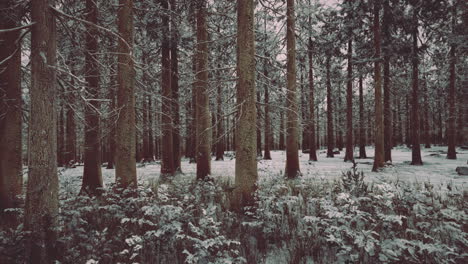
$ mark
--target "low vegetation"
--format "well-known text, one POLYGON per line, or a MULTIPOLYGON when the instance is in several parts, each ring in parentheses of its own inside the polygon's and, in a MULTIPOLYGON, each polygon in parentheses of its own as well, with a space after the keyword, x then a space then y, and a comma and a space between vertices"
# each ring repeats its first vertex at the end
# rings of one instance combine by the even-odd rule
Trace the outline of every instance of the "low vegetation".
MULTIPOLYGON (((245 208, 243 215, 236 214, 227 210, 232 192, 231 183, 215 179, 191 182, 184 176, 179 176, 168 182, 155 182, 149 186, 140 186, 135 190, 110 190, 99 197, 77 196, 72 192, 72 188, 61 188, 60 232, 56 252, 61 263, 346 263, 466 263, 468 259, 467 193, 449 183, 435 186, 428 182, 416 182, 410 183, 401 181, 365 183, 363 174, 355 166, 351 171, 345 172, 339 180, 331 181, 308 178, 304 179, 286 180, 279 175, 259 179, 255 208, 245 208)), ((23 241, 24 233, 20 224, 16 229, 0 230, 0 263, 23 263, 23 241)), ((21 219, 22 209, 14 209, 9 212, 21 219)))

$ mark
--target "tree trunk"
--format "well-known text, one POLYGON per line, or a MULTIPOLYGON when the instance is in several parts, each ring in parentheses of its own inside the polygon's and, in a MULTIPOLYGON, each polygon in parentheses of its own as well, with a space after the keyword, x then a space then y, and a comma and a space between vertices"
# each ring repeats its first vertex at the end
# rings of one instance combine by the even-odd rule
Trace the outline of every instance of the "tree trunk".
POLYGON ((286 161, 285 176, 288 178, 295 178, 300 175, 299 159, 298 152, 298 111, 296 81, 296 58, 295 35, 295 15, 294 0, 287 0, 287 31, 286 35, 287 47, 287 96, 286 94, 287 102, 286 107, 287 112, 286 129, 286 161))
MULTIPOLYGON (((224 136, 223 118, 222 105, 222 97, 223 93, 222 86, 221 84, 217 84, 217 124, 216 151, 216 160, 224 160, 224 147, 225 149, 224 136)), ((218 65, 218 68, 220 68, 220 65, 218 65)))
POLYGON ((147 96, 148 106, 148 155, 150 159, 150 161, 154 161, 154 145, 153 128, 152 101, 152 96, 150 95, 147 96))
POLYGON ((284 107, 284 103, 282 101, 281 103, 281 108, 279 109, 280 113, 280 117, 279 138, 279 142, 278 149, 281 150, 285 150, 285 143, 284 126, 284 110, 282 107, 284 107))
POLYGON ((254 205, 254 194, 258 177, 257 171, 256 150, 256 127, 257 121, 255 97, 255 57, 254 15, 254 5, 253 0, 246 0, 244 1, 239 1, 237 7, 237 24, 238 28, 237 33, 237 72, 238 76, 237 95, 237 104, 238 122, 236 132, 236 137, 235 184, 234 195, 231 206, 234 210, 240 211, 245 206, 254 205))
POLYGON ((54 0, 37 0, 31 2, 31 21, 35 23, 31 31, 31 81, 30 96, 31 100, 30 117, 30 131, 31 135, 29 172, 27 188, 24 221, 25 230, 30 232, 26 238, 25 263, 54 263, 58 254, 56 250, 57 229, 59 209, 58 196, 59 185, 57 172, 56 135, 56 74, 54 69, 56 64, 56 34, 55 19, 49 7, 55 5, 54 0))
POLYGON ((391 45, 390 40, 390 15, 391 17, 390 11, 389 0, 384 0, 383 5, 383 13, 382 32, 384 41, 383 60, 383 70, 384 78, 383 76, 384 110, 384 161, 392 161, 391 152, 393 145, 392 140, 393 134, 391 100, 391 95, 392 93, 390 85, 390 49, 391 45))
POLYGON ((374 162, 373 166, 372 171, 376 171, 384 166, 384 128, 383 115, 382 98, 381 75, 380 63, 381 49, 380 22, 379 23, 380 0, 374 0, 374 19, 373 23, 374 41, 375 56, 376 60, 374 64, 375 105, 375 149, 374 162))
POLYGON ((414 11, 413 9, 414 28, 412 34, 412 94, 411 101, 412 99, 411 118, 411 129, 412 151, 412 158, 411 165, 422 165, 422 159, 421 157, 419 133, 420 133, 419 114, 419 98, 418 70, 419 65, 418 56, 418 49, 417 45, 418 31, 418 23, 416 7, 413 5, 414 11))
MULTIPOLYGON (((87 83, 86 90, 86 97, 91 100, 85 103, 85 132, 84 155, 84 167, 81 191, 82 193, 97 194, 99 188, 103 188, 103 183, 101 169, 101 156, 100 133, 100 126, 99 105, 98 101, 92 99, 98 99, 99 95, 99 64, 97 56, 98 48, 98 34, 97 30, 94 26, 86 25, 86 59, 85 78, 87 83)), ((98 17, 98 10, 97 3, 92 0, 86 0, 86 20, 97 25, 98 17)))
POLYGON ((315 105, 314 86, 313 63, 313 44, 312 39, 313 38, 309 37, 309 47, 308 51, 309 67, 309 105, 310 109, 309 118, 309 161, 317 161, 317 156, 316 149, 317 151, 316 139, 315 126, 316 128, 314 112, 315 105))
POLYGON ((431 148, 430 125, 429 127, 429 109, 430 109, 429 105, 428 94, 427 85, 427 81, 425 75, 424 76, 423 84, 424 94, 424 104, 427 108, 426 112, 425 110, 424 113, 424 120, 423 124, 424 130, 424 136, 425 148, 431 148))
POLYGON ((336 116, 335 131, 337 132, 336 135, 336 144, 339 151, 343 151, 343 142, 342 121, 342 93, 341 88, 342 90, 341 77, 341 69, 340 67, 339 72, 340 73, 337 77, 338 81, 338 88, 337 99, 339 100, 335 100, 335 105, 336 111, 335 109, 334 113, 336 116))
POLYGON ((196 140, 197 150, 196 156, 197 164, 197 179, 205 179, 205 177, 211 173, 211 117, 209 105, 208 84, 208 44, 207 46, 208 36, 206 18, 206 0, 202 0, 198 3, 197 16, 196 14, 197 20, 196 24, 197 28, 196 73, 196 108, 197 120, 196 124, 197 142, 196 140))
MULTIPOLYGON (((16 196, 21 194, 23 181, 22 172, 22 111, 21 85, 21 43, 14 43, 18 40, 20 31, 14 31, 12 32, 0 34, 0 59, 3 63, 0 66, 0 216, 5 208, 16 207, 16 196), (4 62, 10 55, 14 55, 11 58, 4 62)), ((16 11, 15 1, 12 0, 0 1, 0 29, 9 29, 19 26, 21 19, 16 11)))
POLYGON ((137 183, 135 151, 136 153, 136 131, 135 127, 136 123, 135 116, 135 76, 132 47, 133 41, 133 0, 120 0, 120 8, 118 16, 118 27, 119 33, 123 40, 119 38, 118 43, 118 71, 117 75, 118 81, 117 108, 119 111, 119 117, 117 121, 115 141, 116 142, 115 165, 116 182, 120 186, 124 188, 131 186, 136 187, 137 183))
MULTIPOLYGON (((106 169, 114 169, 115 144, 115 120, 114 118, 110 118, 109 126, 108 145, 109 146, 108 163, 106 169)), ((115 107, 116 105, 115 95, 114 84, 114 80, 116 79, 112 78, 111 85, 109 93, 109 98, 111 102, 111 106, 110 107, 111 111, 116 111, 115 107)), ((112 117, 114 117, 114 113, 113 112, 112 117)))
POLYGON ((261 129, 261 111, 259 103, 261 102, 261 98, 260 91, 257 90, 256 95, 256 102, 257 122, 256 127, 257 127, 256 131, 257 135, 256 137, 257 143, 257 157, 262 157, 262 149, 261 129))
POLYGON ((172 39, 171 46, 171 79, 172 101, 172 106, 173 126, 172 135, 173 143, 172 147, 173 155, 173 164, 175 172, 181 172, 181 146, 180 125, 179 102, 179 78, 178 55, 178 50, 179 34, 176 21, 178 15, 177 11, 176 0, 170 0, 171 8, 171 33, 172 39))
MULTIPOLYGON (((453 41, 450 48, 449 61, 449 88, 447 101, 448 107, 447 132, 448 149, 447 154, 447 159, 457 159, 456 151, 455 147, 456 143, 456 131, 455 127, 456 115, 456 102, 455 98, 456 94, 456 47, 453 41)), ((454 30, 456 24, 455 9, 452 15, 452 30, 454 30)))
MULTIPOLYGON (((272 135, 271 126, 270 115, 269 94, 269 89, 268 70, 267 65, 268 67, 268 61, 269 60, 265 59, 264 64, 264 70, 263 68, 265 79, 264 93, 265 113, 265 121, 264 140, 265 138, 264 147, 264 157, 262 157, 266 160, 271 160, 271 154, 270 149, 272 141, 272 135)), ((269 54, 265 52, 265 57, 269 59, 269 54)))
POLYGON ((326 72, 327 106, 327 157, 334 157, 333 149, 334 149, 333 123, 333 119, 332 98, 330 70, 331 64, 330 66, 331 55, 327 53, 326 62, 326 72))
MULTIPOLYGON (((348 54, 347 77, 347 90, 346 101, 347 105, 346 116, 347 125, 346 130, 346 149, 344 161, 353 161, 354 159, 353 152, 354 148, 353 141, 353 89, 352 85, 353 81, 352 73, 353 75, 352 68, 352 30, 350 27, 349 31, 348 48, 348 54)), ((351 0, 347 2, 351 5, 351 0)), ((349 22, 352 22, 351 18, 349 22)), ((347 8, 351 8, 350 6, 347 8)), ((349 16, 351 17, 351 13, 349 16)))
POLYGON ((363 159, 367 158, 365 146, 366 146, 366 139, 364 115, 364 109, 363 88, 363 79, 362 74, 360 74, 359 79, 359 156, 362 160, 363 159))
MULTIPOLYGON (((65 140, 64 119, 64 111, 63 100, 60 95, 59 95, 58 102, 59 100, 58 112, 57 129, 58 127, 57 134, 57 163, 59 167, 63 167, 65 165, 64 160, 65 160, 64 156, 65 152, 64 146, 65 144, 65 140)), ((59 94, 64 92, 65 91, 58 91, 59 94)))
POLYGON ((173 114, 172 89, 171 84, 172 78, 171 71, 171 51, 170 42, 169 5, 168 0, 162 0, 161 3, 163 9, 169 13, 162 16, 162 44, 161 42, 162 64, 161 84, 162 92, 162 118, 161 122, 162 133, 161 152, 162 156, 161 165, 161 174, 164 176, 172 176, 175 172, 174 162, 173 118, 173 114))

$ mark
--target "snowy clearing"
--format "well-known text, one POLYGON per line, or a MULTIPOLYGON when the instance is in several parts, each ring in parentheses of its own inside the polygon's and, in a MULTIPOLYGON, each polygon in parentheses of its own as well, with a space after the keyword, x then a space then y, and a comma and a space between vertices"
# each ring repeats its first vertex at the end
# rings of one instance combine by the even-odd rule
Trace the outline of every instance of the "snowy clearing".
MULTIPOLYGON (((411 149, 404 147, 394 148, 392 152, 393 164, 385 167, 383 171, 377 173, 371 171, 373 161, 372 157, 374 150, 370 147, 366 148, 368 159, 356 159, 359 171, 364 171, 365 181, 398 180, 424 182, 428 181, 432 183, 444 185, 450 183, 464 189, 468 188, 468 177, 459 176, 454 169, 459 166, 465 166, 468 158, 468 151, 457 149, 457 160, 449 160, 445 158, 446 147, 435 146, 429 149, 422 148, 423 166, 413 166, 409 164, 411 159, 411 149)), ((332 180, 340 176, 342 172, 346 171, 351 168, 352 164, 343 162, 344 151, 332 158, 326 158, 325 150, 319 150, 318 155, 318 162, 308 162, 308 154, 300 153, 301 171, 304 177, 322 180, 332 180)), ((272 151, 272 160, 259 160, 258 165, 259 179, 263 180, 269 177, 280 177, 284 174, 285 160, 285 151, 272 151)), ((225 161, 211 161, 213 178, 222 178, 227 181, 234 182, 234 176, 235 160, 225 155, 225 161)), ((158 179, 160 174, 160 166, 159 161, 151 164, 138 164, 137 170, 139 183, 147 184, 158 179)), ((62 185, 66 188, 73 188, 78 192, 84 167, 79 166, 75 168, 62 170, 60 177, 62 185)), ((196 164, 183 159, 182 164, 183 177, 190 179, 195 179, 196 164)), ((115 182, 114 170, 103 167, 102 169, 104 184, 115 182)))

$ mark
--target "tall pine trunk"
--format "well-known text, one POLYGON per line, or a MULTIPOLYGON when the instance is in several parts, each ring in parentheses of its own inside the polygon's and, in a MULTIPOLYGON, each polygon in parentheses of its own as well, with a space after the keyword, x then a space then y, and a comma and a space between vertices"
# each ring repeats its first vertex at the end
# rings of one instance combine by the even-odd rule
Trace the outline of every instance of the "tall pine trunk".
POLYGON ((411 112, 411 132, 412 154, 412 158, 411 165, 422 165, 422 162, 420 146, 420 135, 419 112, 419 73, 418 66, 419 68, 418 49, 417 43, 418 35, 418 25, 417 10, 415 6, 413 6, 413 21, 412 44, 412 88, 411 105, 412 103, 411 112))
POLYGON ((181 172, 181 144, 180 125, 179 102, 179 75, 178 56, 178 52, 179 34, 176 21, 178 15, 177 11, 176 0, 170 0, 171 8, 171 33, 172 39, 170 48, 171 60, 171 79, 172 101, 173 131, 172 129, 173 149, 173 164, 175 172, 181 172))
MULTIPOLYGON (((85 106, 85 131, 84 154, 84 166, 81 192, 92 194, 96 194, 99 188, 103 188, 103 183, 101 169, 100 120, 99 111, 99 104, 97 100, 99 96, 99 69, 97 53, 98 51, 98 34, 97 30, 94 26, 86 25, 86 37, 85 78, 87 83, 86 90, 86 95, 89 100, 85 106)), ((86 0, 86 20, 97 25, 98 17, 98 10, 97 3, 93 0, 86 0)))
POLYGON ((375 136, 374 134, 375 142, 375 149, 374 162, 373 166, 372 171, 376 171, 384 166, 384 129, 383 114, 382 99, 381 70, 380 65, 381 47, 380 24, 379 18, 380 6, 380 0, 374 0, 374 19, 373 23, 374 41, 375 56, 376 60, 374 64, 374 75, 375 97, 375 136))
POLYGON ((315 129, 316 129, 314 110, 315 108, 314 83, 313 66, 313 42, 311 37, 309 37, 308 57, 309 61, 309 107, 310 111, 309 116, 309 161, 317 161, 317 155, 316 150, 317 150, 315 129))
POLYGON ((58 254, 56 250, 57 229, 59 209, 58 194, 59 185, 57 172, 56 135, 56 75, 55 71, 56 59, 56 31, 55 18, 51 11, 50 7, 55 5, 54 0, 37 0, 31 2, 31 21, 36 24, 32 27, 31 36, 31 80, 30 97, 31 103, 30 114, 30 156, 24 220, 25 231, 29 231, 26 241, 25 263, 54 263, 58 254))
MULTIPOLYGON (((217 84, 217 112, 216 123, 217 127, 216 132, 217 132, 216 139, 216 160, 224 160, 225 139, 224 134, 224 123, 222 107, 222 99, 223 91, 222 86, 221 84, 217 84)), ((218 68, 220 68, 220 65, 218 65, 218 68)))
POLYGON ((390 11, 389 0, 384 0, 383 5, 383 12, 382 31, 384 43, 383 52, 383 75, 383 91, 384 95, 383 99, 384 103, 384 161, 392 161, 391 152, 393 145, 392 141, 393 133, 392 119, 391 98, 392 91, 390 85, 390 49, 391 45, 390 40, 390 15, 391 17, 390 11))
MULTIPOLYGON (((348 41, 348 52, 347 57, 348 55, 347 76, 347 84, 346 101, 347 105, 346 116, 346 150, 345 154, 344 161, 353 161, 354 159, 353 152, 354 148, 353 141, 353 85, 352 87, 353 82, 353 78, 352 63, 353 65, 352 56, 352 29, 349 24, 348 41)), ((349 15, 350 19, 350 23, 352 22, 351 15, 351 9, 349 15)), ((348 4, 351 4, 351 1, 348 1, 348 4)), ((349 5, 348 8, 352 8, 349 5)))
POLYGON ((366 133, 364 115, 364 108, 363 87, 363 81, 362 72, 359 77, 359 158, 363 159, 367 158, 365 146, 366 146, 366 133))
POLYGON ((294 0, 287 0, 287 15, 286 19, 287 28, 286 32, 287 52, 287 96, 286 94, 287 102, 286 107, 287 112, 286 129, 286 161, 285 176, 288 178, 296 178, 300 173, 298 150, 298 138, 299 134, 298 127, 298 110, 296 80, 296 60, 295 27, 295 15, 294 0))
MULTIPOLYGON (((16 43, 20 35, 20 30, 11 32, 0 34, 0 61, 3 62, 0 66, 0 216, 5 208, 16 207, 16 196, 21 194, 22 188, 22 109, 21 86, 21 43, 16 43), (11 55, 13 56, 6 60, 11 55)), ((9 29, 17 27, 20 23, 21 19, 14 0, 5 0, 0 2, 0 29, 9 29)))
POLYGON ((208 37, 206 15, 206 0, 202 0, 197 3, 196 26, 197 30, 196 59, 196 78, 195 82, 196 90, 196 140, 197 150, 196 154, 197 166, 197 179, 203 179, 211 173, 211 117, 209 105, 208 84, 208 37))
MULTIPOLYGON (((456 94, 456 47, 453 41, 450 48, 449 61, 449 85, 447 101, 448 107, 447 132, 448 149, 447 154, 447 159, 457 159, 456 151, 455 147, 456 143, 456 135, 457 135, 455 126, 456 116, 456 102, 455 98, 456 94)), ((451 22, 453 31, 455 29, 456 21, 456 13, 455 9, 453 11, 451 22)), ((454 6, 451 8, 456 8, 454 6)))
MULTIPOLYGON (((327 106, 327 157, 334 157, 333 148, 334 150, 334 144, 333 119, 333 114, 332 91, 331 84, 330 67, 331 54, 326 54, 326 72, 327 106)), ((332 51, 327 51, 330 52, 332 51)))
MULTIPOLYGON (((264 62, 264 70, 263 68, 265 78, 264 93, 265 112, 265 116, 264 145, 264 157, 262 157, 266 160, 271 160, 271 153, 270 151, 272 140, 271 122, 270 115, 269 88, 268 71, 267 67, 268 65, 268 61, 267 59, 264 62)), ((267 57, 268 59, 269 55, 267 52, 265 55, 266 59, 267 57)))
POLYGON ((136 164, 136 142, 135 94, 135 75, 133 57, 133 0, 120 0, 120 8, 118 16, 118 30, 121 37, 118 41, 118 66, 117 79, 118 85, 117 104, 117 108, 119 112, 116 128, 115 143, 116 143, 115 164, 116 183, 120 186, 124 188, 131 186, 136 187, 137 183, 136 164))
POLYGON ((162 7, 167 13, 162 16, 162 34, 161 53, 162 57, 161 60, 162 66, 161 82, 162 96, 162 110, 161 127, 162 131, 161 142, 161 152, 162 156, 161 165, 161 175, 168 176, 174 175, 175 171, 174 162, 173 118, 173 103, 171 81, 172 81, 170 36, 169 9, 169 0, 162 0, 161 3, 162 7))
POLYGON ((254 194, 258 177, 257 171, 256 150, 256 127, 257 121, 255 97, 256 93, 255 80, 255 47, 254 43, 255 39, 254 32, 254 5, 253 0, 246 0, 244 1, 239 1, 237 7, 237 72, 238 76, 237 95, 237 104, 238 122, 236 132, 236 142, 235 147, 236 151, 235 170, 235 184, 234 195, 231 206, 234 210, 239 211, 245 206, 254 204, 254 194))

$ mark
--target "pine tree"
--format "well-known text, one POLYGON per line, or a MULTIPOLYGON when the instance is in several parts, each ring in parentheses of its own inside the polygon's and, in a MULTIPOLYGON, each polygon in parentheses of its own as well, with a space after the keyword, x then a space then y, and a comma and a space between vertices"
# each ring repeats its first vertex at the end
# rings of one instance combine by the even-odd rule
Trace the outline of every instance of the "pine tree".
POLYGON ((57 170, 56 135, 57 131, 56 118, 56 74, 54 69, 56 64, 56 32, 55 19, 50 7, 55 5, 54 0, 37 0, 31 2, 31 21, 36 24, 32 26, 31 35, 31 79, 30 98, 31 102, 30 111, 30 154, 28 179, 25 208, 24 225, 26 231, 31 232, 27 235, 25 257, 27 263, 55 263, 57 253, 54 249, 57 237, 58 217, 59 210, 58 193, 59 186, 57 170))
POLYGON ((374 75, 375 97, 375 147, 374 162, 373 166, 372 171, 376 171, 384 166, 384 130, 383 115, 382 98, 381 75, 380 61, 381 51, 380 21, 379 20, 380 5, 380 0, 374 0, 374 11, 373 24, 374 42, 375 56, 376 60, 374 63, 374 75))
POLYGON ((287 178, 296 178, 300 173, 298 150, 298 113, 296 81, 296 58, 295 35, 295 15, 294 0, 287 0, 287 13, 286 17, 287 21, 286 37, 287 47, 287 107, 286 134, 286 166, 285 173, 287 178))
MULTIPOLYGON (((3 208, 8 208, 15 207, 16 196, 22 193, 22 137, 21 133, 22 121, 21 77, 21 52, 20 45, 17 41, 20 35, 20 31, 16 30, 0 34, 0 62, 0 216, 3 208)), ((0 1, 0 29, 11 29, 17 27, 21 20, 20 13, 13 0, 0 1)))
POLYGON ((118 118, 116 126, 115 137, 116 146, 115 157, 115 168, 116 181, 118 185, 125 188, 131 186, 136 187, 137 183, 136 164, 136 137, 135 98, 135 81, 134 62, 132 57, 133 29, 133 0, 120 0, 120 8, 118 16, 118 30, 121 38, 118 41, 118 64, 117 79, 118 87, 117 100, 118 118))
POLYGON ((257 172, 256 149, 256 126, 257 122, 255 98, 255 49, 254 42, 255 38, 254 33, 254 5, 253 0, 244 0, 237 3, 237 25, 238 29, 237 34, 237 72, 238 76, 237 97, 238 122, 236 132, 236 140, 235 183, 234 196, 231 206, 234 210, 239 211, 245 206, 254 204, 254 193, 258 176, 257 172))
MULTIPOLYGON (((87 24, 86 39, 86 74, 85 78, 87 83, 86 90, 89 101, 85 107, 85 135, 84 158, 84 166, 81 192, 96 194, 99 188, 103 188, 103 183, 101 169, 101 150, 99 105, 98 101, 92 99, 98 99, 99 93, 99 62, 97 57, 98 47, 98 33, 96 27, 87 24)), ((98 17, 98 8, 96 0, 86 0, 86 20, 97 25, 98 17)))
POLYGON ((197 148, 196 152, 197 170, 197 179, 205 179, 211 172, 211 116, 209 106, 208 83, 208 47, 207 43, 208 39, 207 24, 206 0, 197 0, 196 21, 197 36, 196 65, 196 78, 195 82, 196 92, 196 136, 196 142, 197 148))

